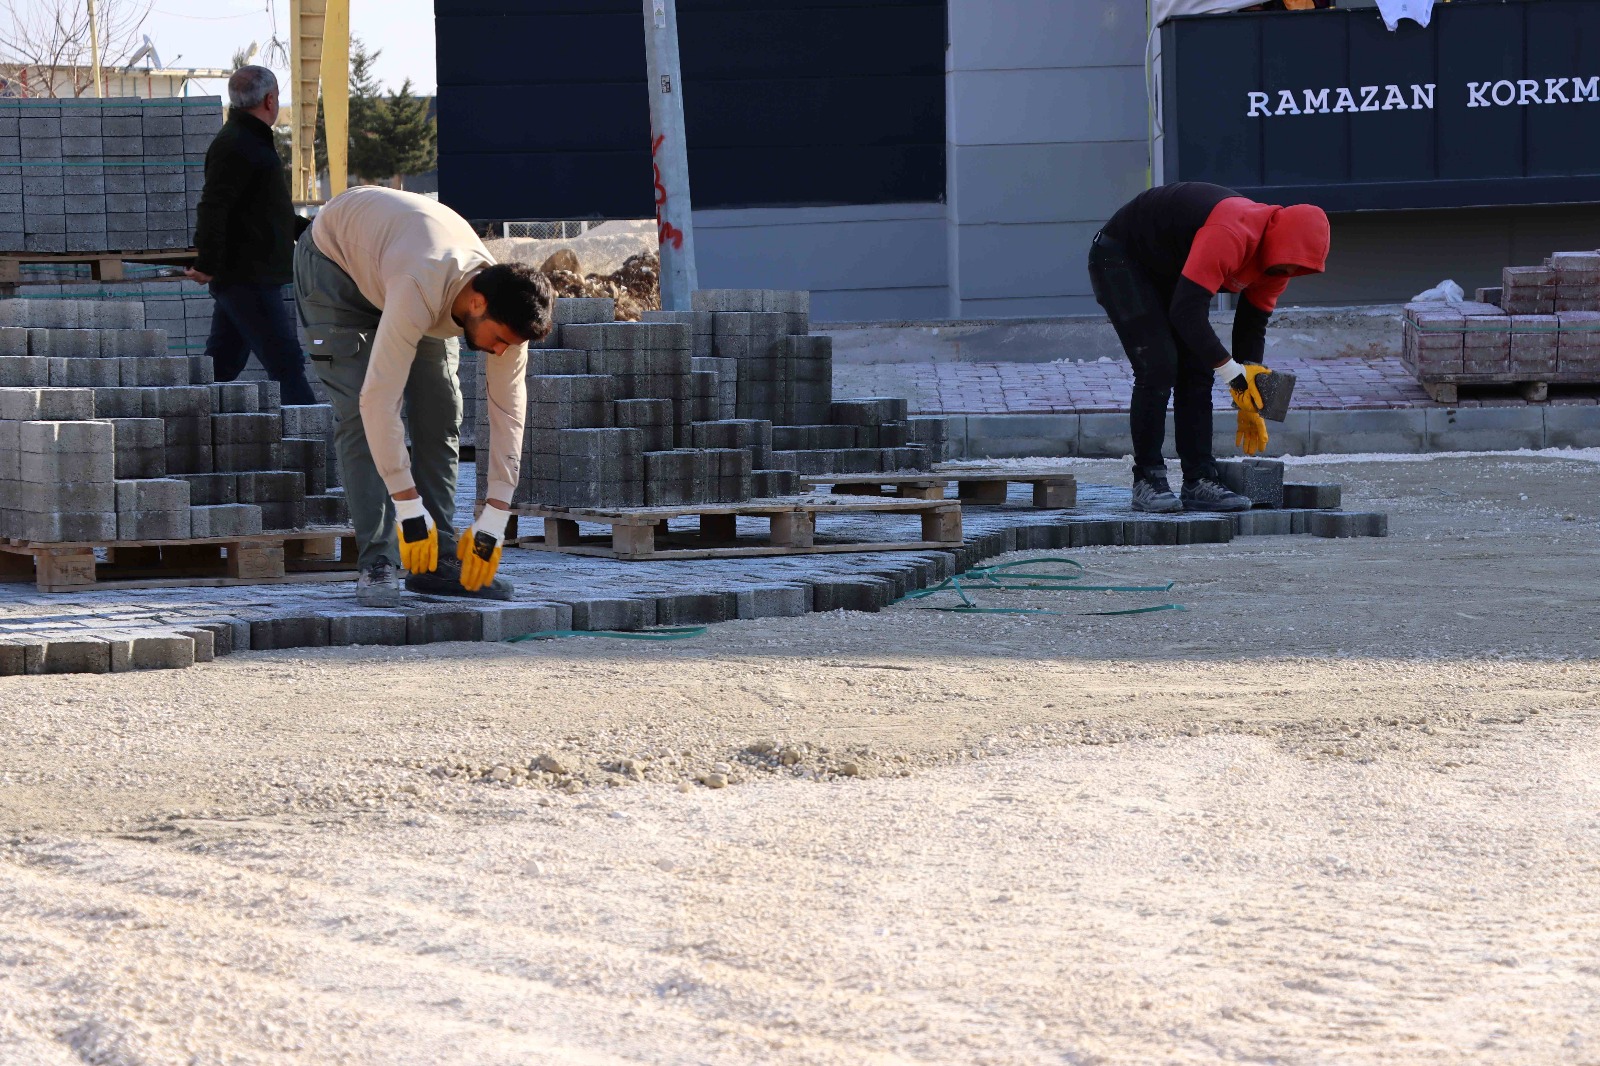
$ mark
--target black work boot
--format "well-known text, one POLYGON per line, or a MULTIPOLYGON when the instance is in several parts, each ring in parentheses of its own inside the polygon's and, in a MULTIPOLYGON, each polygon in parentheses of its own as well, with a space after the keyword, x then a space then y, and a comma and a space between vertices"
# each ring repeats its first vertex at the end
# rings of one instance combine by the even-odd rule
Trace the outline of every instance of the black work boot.
POLYGON ((357 598, 359 605, 367 607, 397 607, 400 602, 400 582, 395 566, 388 560, 381 557, 362 571, 357 578, 357 598))
POLYGON ((1249 498, 1233 491, 1215 479, 1208 477, 1203 477, 1191 481, 1186 479, 1182 488, 1182 506, 1184 510, 1211 512, 1237 512, 1250 510, 1253 505, 1249 498))

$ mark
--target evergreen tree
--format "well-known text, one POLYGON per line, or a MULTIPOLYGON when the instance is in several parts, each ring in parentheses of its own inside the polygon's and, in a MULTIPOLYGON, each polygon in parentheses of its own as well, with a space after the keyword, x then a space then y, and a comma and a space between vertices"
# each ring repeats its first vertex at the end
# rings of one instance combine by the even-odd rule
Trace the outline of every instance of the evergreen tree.
POLYGON ((412 95, 409 77, 385 100, 385 115, 382 130, 387 151, 388 175, 400 178, 401 188, 404 176, 426 172, 436 166, 436 126, 429 116, 429 99, 412 95))
MULTIPOLYGON (((381 179, 392 173, 382 132, 386 102, 372 69, 382 51, 368 52, 360 38, 351 37, 350 58, 348 133, 348 173, 352 179, 381 179)), ((315 139, 318 172, 327 170, 326 135, 323 102, 319 95, 315 139)))

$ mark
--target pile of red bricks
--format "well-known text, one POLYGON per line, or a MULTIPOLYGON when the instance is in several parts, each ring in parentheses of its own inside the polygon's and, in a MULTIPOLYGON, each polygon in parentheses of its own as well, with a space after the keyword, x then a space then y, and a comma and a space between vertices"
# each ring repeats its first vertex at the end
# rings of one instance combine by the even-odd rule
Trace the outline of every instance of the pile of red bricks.
POLYGON ((1501 288, 1477 290, 1477 300, 1455 304, 1441 302, 1415 303, 1406 306, 1401 358, 1423 384, 1600 383, 1600 252, 1556 252, 1542 267, 1506 267, 1501 288))

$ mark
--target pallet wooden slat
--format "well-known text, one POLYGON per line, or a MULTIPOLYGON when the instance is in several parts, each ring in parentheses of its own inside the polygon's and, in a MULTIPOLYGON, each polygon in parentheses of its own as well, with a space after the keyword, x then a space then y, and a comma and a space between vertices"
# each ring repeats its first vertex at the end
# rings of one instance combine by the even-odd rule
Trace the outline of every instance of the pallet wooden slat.
MULTIPOLYGON (((22 281, 22 265, 37 265, 87 263, 91 264, 91 275, 94 280, 111 281, 125 280, 124 262, 131 262, 158 265, 189 266, 198 254, 195 249, 135 249, 86 252, 40 253, 11 251, 0 253, 0 284, 16 284, 22 281)), ((159 277, 140 280, 161 280, 159 277)))
POLYGON ((752 501, 740 504, 618 509, 566 509, 525 506, 514 509, 521 516, 544 519, 545 536, 518 539, 517 547, 631 561, 949 548, 962 542, 960 501, 877 498, 857 496, 816 496, 752 501), (920 518, 921 540, 862 543, 816 543, 817 516, 895 514, 920 518), (768 518, 770 529, 765 543, 740 542, 737 533, 738 517, 768 518), (674 518, 696 518, 698 530, 670 531, 667 522, 674 518), (581 534, 580 523, 611 527, 609 533, 589 537, 581 534))
POLYGON ((948 485, 955 482, 957 499, 973 506, 1000 506, 1006 504, 1009 484, 1026 484, 1033 489, 1033 507, 1037 509, 1066 509, 1076 506, 1076 477, 1070 472, 1058 469, 948 468, 927 473, 827 475, 807 475, 800 478, 802 488, 828 488, 834 493, 893 499, 944 499, 948 485))
POLYGON ((347 580, 355 571, 357 553, 352 533, 336 529, 262 534, 245 537, 200 538, 149 542, 88 542, 58 543, 0 542, 0 581, 16 582, 32 580, 41 593, 132 588, 241 585, 315 581, 347 580), (105 549, 106 561, 97 558, 96 549, 105 549))

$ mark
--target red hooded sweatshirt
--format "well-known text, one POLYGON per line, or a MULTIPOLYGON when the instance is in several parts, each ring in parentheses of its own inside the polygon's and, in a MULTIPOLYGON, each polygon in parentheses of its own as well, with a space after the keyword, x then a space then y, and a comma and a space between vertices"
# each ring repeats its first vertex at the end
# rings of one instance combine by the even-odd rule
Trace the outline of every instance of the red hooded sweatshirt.
POLYGON ((1257 203, 1219 186, 1202 183, 1179 183, 1145 191, 1116 213, 1104 230, 1166 295, 1169 301, 1168 318, 1179 341, 1213 368, 1226 362, 1230 355, 1209 325, 1211 297, 1223 290, 1242 295, 1235 316, 1232 357, 1244 362, 1261 362, 1267 321, 1290 278, 1265 274, 1268 267, 1288 265, 1303 273, 1323 273, 1330 244, 1330 227, 1324 211, 1312 205, 1277 206, 1257 203))

